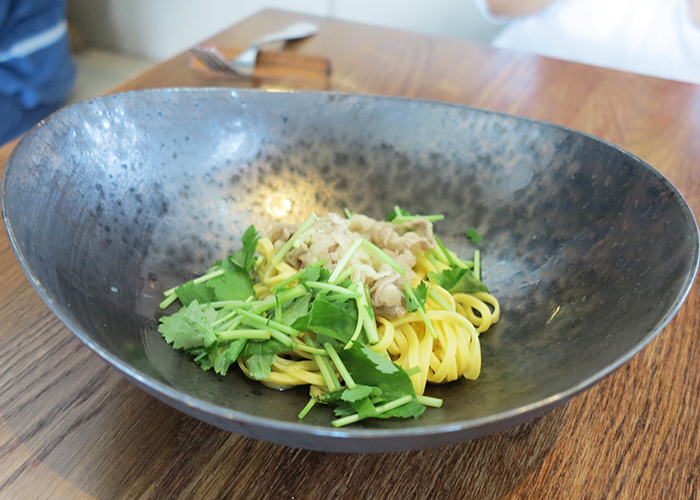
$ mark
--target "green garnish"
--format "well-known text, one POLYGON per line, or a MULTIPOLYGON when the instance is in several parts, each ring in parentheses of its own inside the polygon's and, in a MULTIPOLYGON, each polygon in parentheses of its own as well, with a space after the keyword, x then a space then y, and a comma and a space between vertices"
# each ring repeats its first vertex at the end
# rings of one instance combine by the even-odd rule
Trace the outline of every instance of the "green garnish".
POLYGON ((470 228, 466 233, 467 238, 473 243, 478 243, 483 242, 483 239, 477 232, 474 228, 470 228))
MULTIPOLYGON (((331 424, 338 427, 369 418, 418 418, 427 407, 441 407, 442 399, 416 395, 410 377, 421 373, 420 365, 405 371, 387 357, 368 348, 380 340, 368 285, 348 280, 355 271, 350 262, 354 253, 361 247, 403 276, 407 270, 380 248, 361 237, 356 238, 331 272, 324 267, 326 260, 320 260, 288 277, 270 288, 272 295, 260 301, 256 297, 253 279, 259 280, 254 267, 263 259, 255 254, 260 235, 251 225, 243 235, 241 248, 228 257, 212 265, 205 274, 167 291, 160 307, 165 308, 179 300, 181 307, 175 314, 161 317, 158 330, 170 345, 187 353, 205 370, 211 369, 223 376, 238 359, 244 359, 251 378, 262 380, 269 377, 276 354, 285 357, 295 349, 309 353, 317 365, 328 392, 313 391, 310 400, 298 415, 301 420, 318 403, 332 406, 337 417, 331 424)), ((475 251, 473 262, 462 261, 436 238, 438 249, 426 254, 434 270, 428 273, 429 279, 452 293, 489 291, 480 280, 481 266, 480 251, 475 251)), ((428 297, 444 310, 454 310, 446 300, 423 282, 414 290, 404 281, 403 291, 407 311, 419 313, 433 339, 438 335, 427 315, 425 304, 428 297)), ((272 258, 273 265, 282 261, 318 218, 312 214, 272 258)), ((422 219, 433 221, 443 220, 443 215, 412 215, 398 206, 385 219, 396 224, 422 219)), ((466 235, 473 242, 483 241, 473 228, 466 235)), ((345 208, 345 215, 349 218, 355 214, 345 208)))

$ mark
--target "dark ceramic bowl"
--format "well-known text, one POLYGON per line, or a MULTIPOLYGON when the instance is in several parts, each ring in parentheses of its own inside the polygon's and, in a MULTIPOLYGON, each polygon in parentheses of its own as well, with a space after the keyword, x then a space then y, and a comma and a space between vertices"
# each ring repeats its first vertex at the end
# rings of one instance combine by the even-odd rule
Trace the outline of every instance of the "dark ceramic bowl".
POLYGON ((3 176, 2 213, 16 256, 40 295, 77 336, 131 381, 179 410, 233 432, 292 446, 332 451, 373 452, 426 448, 466 440, 512 426, 563 403, 625 363, 664 327, 681 305, 693 281, 698 262, 698 232, 693 215, 677 190, 652 167, 606 142, 558 126, 466 107, 407 99, 310 92, 289 93, 212 89, 136 91, 83 102, 57 113, 26 136, 14 151, 3 176), (428 394, 444 398, 444 408, 427 410, 421 419, 368 421, 335 430, 329 409, 316 407, 302 422, 296 417, 307 401, 307 389, 275 392, 245 378, 236 369, 225 378, 203 371, 186 356, 168 347, 156 330, 162 291, 204 272, 208 265, 238 248, 240 235, 251 222, 263 232, 278 218, 300 222, 312 212, 349 209, 380 218, 398 204, 415 213, 445 213, 436 230, 453 249, 469 256, 473 250, 464 234, 472 226, 485 238, 481 245, 485 281, 504 307, 502 320, 482 336, 483 372, 476 382, 464 380, 430 389, 428 394))

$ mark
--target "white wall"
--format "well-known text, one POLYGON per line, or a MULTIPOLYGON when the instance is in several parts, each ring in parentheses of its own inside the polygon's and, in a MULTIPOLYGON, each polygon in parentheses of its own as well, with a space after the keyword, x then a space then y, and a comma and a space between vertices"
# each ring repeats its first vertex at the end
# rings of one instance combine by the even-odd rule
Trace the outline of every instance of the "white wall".
POLYGON ((68 19, 80 29, 89 45, 151 60, 162 60, 170 57, 265 8, 276 8, 368 24, 449 37, 467 38, 488 42, 500 30, 485 20, 471 0, 237 0, 68 0, 68 19))

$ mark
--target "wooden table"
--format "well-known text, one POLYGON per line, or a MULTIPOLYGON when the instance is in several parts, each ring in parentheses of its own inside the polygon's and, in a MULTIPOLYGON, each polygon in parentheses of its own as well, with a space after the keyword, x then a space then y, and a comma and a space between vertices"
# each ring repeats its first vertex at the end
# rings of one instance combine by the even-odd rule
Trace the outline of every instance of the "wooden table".
MULTIPOLYGON (((359 498, 599 499, 689 499, 700 495, 700 339, 698 332, 700 297, 697 286, 670 325, 630 362, 589 391, 544 417, 496 435, 439 449, 383 455, 341 455, 298 450, 260 442, 222 431, 177 412, 125 381, 65 328, 36 294, 21 271, 3 231, 0 244, 0 499, 226 498, 359 498)), ((438 38, 316 18, 322 29, 317 37, 293 44, 291 50, 330 57, 334 69, 326 88, 351 92, 398 95, 459 103, 550 121, 593 134, 627 149, 653 165, 680 188, 697 217, 700 213, 700 87, 503 51, 465 41, 438 38)), ((189 70, 189 56, 182 54, 119 86, 117 90, 173 86, 241 86, 243 82, 189 70)), ((262 33, 307 16, 268 10, 214 37, 217 43, 243 45, 262 33)), ((263 86, 305 87, 305 82, 255 82, 263 86)), ((14 144, 0 148, 0 165, 4 165, 14 144)))

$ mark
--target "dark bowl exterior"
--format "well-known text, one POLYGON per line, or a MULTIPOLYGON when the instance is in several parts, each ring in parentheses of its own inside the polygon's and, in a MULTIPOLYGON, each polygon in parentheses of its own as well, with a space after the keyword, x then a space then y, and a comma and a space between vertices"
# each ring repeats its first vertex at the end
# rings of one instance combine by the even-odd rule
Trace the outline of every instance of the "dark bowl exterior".
POLYGON ((28 134, 13 151, 2 180, 2 209, 7 231, 20 263, 41 296, 75 334, 124 375, 150 393, 186 413, 234 432, 281 444, 328 451, 383 452, 433 447, 477 437, 521 422, 561 404, 617 368, 649 342, 676 313, 692 285, 698 265, 698 231, 694 217, 678 191, 663 176, 641 160, 599 139, 554 125, 467 107, 410 99, 317 92, 282 93, 225 89, 165 89, 118 94, 80 103, 55 114, 28 134), (329 409, 314 410, 301 422, 296 416, 309 397, 304 389, 277 393, 234 373, 223 377, 204 371, 164 342, 156 330, 162 291, 204 272, 209 264, 239 248, 239 237, 251 223, 263 233, 276 220, 302 221, 310 214, 349 209, 381 218, 397 204, 416 213, 445 213, 435 228, 450 247, 465 255, 474 250, 463 234, 473 226, 482 236, 484 280, 503 305, 503 319, 482 337, 483 371, 476 383, 465 380, 432 388, 428 393, 446 400, 442 409, 430 409, 418 420, 382 420, 333 429, 329 409))

